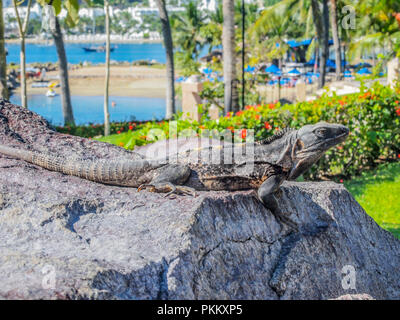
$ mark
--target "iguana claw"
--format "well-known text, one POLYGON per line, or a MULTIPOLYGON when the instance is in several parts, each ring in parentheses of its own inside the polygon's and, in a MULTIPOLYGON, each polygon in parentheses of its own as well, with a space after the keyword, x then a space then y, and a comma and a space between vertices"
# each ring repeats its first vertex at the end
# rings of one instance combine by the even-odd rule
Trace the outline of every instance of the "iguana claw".
POLYGON ((191 195, 195 197, 196 197, 196 194, 195 189, 185 186, 175 186, 174 184, 167 182, 163 183, 149 184, 143 184, 138 187, 137 191, 139 192, 147 188, 151 188, 148 190, 151 192, 162 193, 166 193, 164 197, 168 197, 172 194, 182 194, 191 195))

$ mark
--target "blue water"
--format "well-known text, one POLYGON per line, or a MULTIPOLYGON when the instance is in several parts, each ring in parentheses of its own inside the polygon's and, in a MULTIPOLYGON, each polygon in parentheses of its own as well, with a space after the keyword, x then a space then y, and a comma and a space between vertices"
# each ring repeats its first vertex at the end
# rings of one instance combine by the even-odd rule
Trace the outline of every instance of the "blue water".
MULTIPOLYGON (((112 44, 112 46, 118 46, 111 54, 109 59, 117 61, 125 61, 130 62, 138 60, 151 60, 153 59, 161 63, 165 63, 166 59, 165 54, 165 50, 161 43, 151 43, 129 44, 123 43, 125 44, 112 44)), ((88 43, 66 43, 65 45, 68 62, 72 64, 77 64, 86 61, 96 64, 105 62, 105 53, 97 52, 85 52, 82 47, 92 45, 88 43)), ((31 63, 38 62, 42 63, 51 62, 57 62, 58 59, 55 46, 53 45, 46 46, 46 45, 27 43, 26 46, 26 62, 31 63)), ((7 59, 7 63, 13 62, 19 64, 20 60, 19 56, 20 48, 20 44, 5 44, 8 51, 7 59)))
MULTIPOLYGON (((110 121, 117 121, 146 120, 161 119, 165 117, 165 99, 159 98, 127 97, 111 96, 109 101, 110 121), (115 107, 110 106, 112 101, 116 103, 115 107)), ((99 124, 104 123, 103 102, 103 96, 71 96, 75 121, 77 125, 81 125, 91 123, 99 124)), ((62 112, 60 95, 51 98, 44 95, 28 95, 28 108, 42 116, 53 125, 64 125, 62 112)), ((19 95, 13 95, 10 99, 12 103, 20 105, 21 100, 19 95)))

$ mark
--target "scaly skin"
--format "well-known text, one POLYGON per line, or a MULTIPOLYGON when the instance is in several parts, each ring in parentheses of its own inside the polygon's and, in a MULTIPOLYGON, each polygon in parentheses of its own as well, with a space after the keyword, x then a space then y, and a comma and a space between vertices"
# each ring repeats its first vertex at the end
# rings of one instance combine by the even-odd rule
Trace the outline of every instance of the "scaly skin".
POLYGON ((284 180, 294 180, 306 171, 330 148, 345 140, 349 132, 347 128, 341 125, 321 122, 314 125, 306 125, 298 130, 288 129, 282 131, 270 138, 254 144, 227 144, 222 147, 214 147, 188 151, 171 158, 155 160, 149 159, 130 161, 108 161, 100 160, 88 161, 76 159, 67 159, 46 154, 12 148, 0 145, 0 153, 21 159, 47 169, 105 184, 121 186, 136 187, 139 191, 148 187, 152 192, 195 194, 195 190, 235 190, 258 189, 258 195, 263 204, 282 220, 289 223, 280 210, 274 194, 279 188, 284 180), (242 150, 248 151, 242 155, 242 150))

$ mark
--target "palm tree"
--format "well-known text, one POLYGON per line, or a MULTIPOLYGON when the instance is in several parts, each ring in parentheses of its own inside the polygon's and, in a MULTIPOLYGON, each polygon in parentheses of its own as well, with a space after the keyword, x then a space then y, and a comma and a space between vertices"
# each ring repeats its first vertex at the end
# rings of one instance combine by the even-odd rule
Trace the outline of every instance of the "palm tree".
POLYGON ((340 80, 341 79, 342 69, 341 52, 341 48, 338 29, 337 14, 337 0, 330 0, 331 8, 330 12, 332 28, 332 34, 334 45, 335 52, 336 74, 336 80, 340 80))
POLYGON ((72 107, 68 76, 68 66, 61 28, 60 26, 59 19, 54 15, 52 6, 48 6, 49 17, 53 23, 50 23, 51 28, 50 29, 53 37, 57 52, 59 64, 59 70, 61 90, 62 103, 62 107, 64 120, 64 125, 75 125, 72 107))
POLYGON ((234 1, 230 0, 223 0, 223 16, 224 18, 222 40, 223 48, 223 60, 224 82, 225 91, 224 92, 224 97, 225 113, 238 110, 239 106, 239 100, 237 84, 236 67, 235 42, 235 36, 234 1))
POLYGON ((167 80, 166 103, 166 119, 170 119, 175 112, 175 103, 174 72, 174 64, 173 43, 168 15, 166 8, 165 0, 156 0, 161 21, 163 37, 166 54, 166 64, 167 80))
POLYGON ((350 43, 348 55, 351 57, 360 58, 365 53, 374 53, 377 48, 385 49, 386 59, 389 60, 395 57, 397 48, 399 51, 400 35, 399 25, 393 13, 400 12, 400 2, 397 0, 366 0, 358 2, 357 11, 357 27, 353 32, 353 36, 356 40, 350 43))
POLYGON ((171 27, 174 31, 173 36, 173 43, 176 49, 175 54, 176 60, 180 68, 183 75, 187 75, 197 73, 199 66, 197 62, 200 53, 206 43, 200 31, 204 25, 205 15, 197 6, 194 2, 191 1, 185 5, 184 4, 185 11, 181 13, 171 15, 171 27))
POLYGON ((105 70, 106 74, 105 78, 105 82, 104 105, 104 135, 106 136, 110 135, 110 126, 109 103, 109 89, 110 67, 110 24, 109 9, 109 5, 108 0, 104 0, 105 18, 106 40, 106 55, 105 70))
POLYGON ((296 30, 292 30, 293 25, 291 25, 287 28, 287 32, 291 31, 295 34, 300 31, 305 27, 304 36, 314 35, 315 37, 312 44, 308 49, 317 49, 317 53, 321 48, 320 65, 319 87, 321 87, 325 84, 326 68, 326 62, 328 58, 329 48, 329 9, 327 0, 283 0, 270 7, 267 11, 274 11, 278 15, 283 15, 289 18, 294 22, 294 26, 299 28, 296 30), (321 11, 321 1, 322 3, 322 14, 321 11))
POLYGON ((319 88, 321 88, 325 85, 326 69, 326 63, 328 58, 329 48, 329 13, 328 9, 327 0, 322 0, 323 11, 321 15, 320 4, 318 0, 311 0, 311 5, 314 23, 316 31, 316 35, 319 49, 321 47, 320 64, 320 75, 318 85, 319 88))
POLYGON ((20 43, 21 47, 20 52, 20 58, 21 70, 20 74, 21 78, 21 101, 22 107, 28 108, 27 101, 26 76, 26 69, 25 46, 25 37, 28 23, 29 19, 30 11, 32 0, 28 0, 27 8, 27 12, 23 24, 18 11, 17 5, 17 0, 13 0, 13 3, 17 21, 20 39, 20 43))
POLYGON ((219 3, 215 11, 211 11, 207 12, 207 22, 200 29, 200 35, 205 43, 209 46, 208 49, 208 53, 211 53, 215 47, 221 46, 222 42, 222 30, 223 20, 222 3, 219 3))
POLYGON ((250 33, 255 47, 253 49, 262 60, 267 59, 267 60, 278 59, 279 63, 279 68, 282 68, 282 64, 285 53, 288 51, 289 47, 286 42, 286 39, 298 36, 297 29, 299 28, 297 23, 292 19, 291 15, 286 14, 273 9, 266 9, 262 14, 249 31, 250 33), (295 30, 293 30, 292 26, 296 26, 295 30))
POLYGON ((2 7, 2 0, 0 0, 0 97, 5 99, 9 98, 8 94, 7 81, 6 76, 7 78, 6 65, 6 55, 5 51, 4 34, 4 25, 2 7))

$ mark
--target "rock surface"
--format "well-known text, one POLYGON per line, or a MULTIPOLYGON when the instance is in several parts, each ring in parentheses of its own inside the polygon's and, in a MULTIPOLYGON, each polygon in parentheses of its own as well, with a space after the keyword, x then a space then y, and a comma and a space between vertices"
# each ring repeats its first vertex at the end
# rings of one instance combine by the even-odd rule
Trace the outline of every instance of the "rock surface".
MULTIPOLYGON (((0 299, 78 299, 82 298, 113 299, 333 299, 344 295, 365 294, 377 299, 400 299, 400 242, 377 225, 356 202, 343 186, 331 182, 311 183, 285 183, 279 195, 281 205, 301 227, 299 233, 278 222, 273 215, 257 201, 255 191, 237 192, 200 192, 196 198, 185 196, 166 199, 161 195, 145 191, 138 193, 136 189, 108 186, 45 170, 22 161, 0 156, 0 299)), ((57 133, 39 116, 21 108, 0 100, 0 143, 22 148, 51 151, 63 156, 140 158, 142 156, 111 145, 57 133)))

